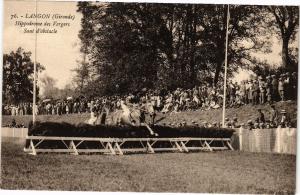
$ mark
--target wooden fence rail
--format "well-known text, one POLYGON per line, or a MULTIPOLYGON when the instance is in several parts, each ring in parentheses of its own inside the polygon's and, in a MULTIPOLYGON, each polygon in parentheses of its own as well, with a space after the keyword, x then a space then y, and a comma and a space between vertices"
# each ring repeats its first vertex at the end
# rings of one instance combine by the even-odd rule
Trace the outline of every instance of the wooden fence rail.
POLYGON ((24 151, 30 154, 36 155, 38 153, 69 153, 77 155, 81 153, 101 153, 105 154, 122 155, 125 153, 134 152, 140 152, 153 153, 158 152, 169 151, 188 152, 194 150, 202 151, 227 150, 233 150, 230 138, 196 138, 192 137, 172 138, 103 138, 81 137, 59 137, 37 136, 26 136, 27 145, 24 149, 24 151), (53 146, 56 144, 48 144, 52 141, 61 144, 59 148, 53 146), (93 143, 92 148, 86 146, 90 143, 93 143))

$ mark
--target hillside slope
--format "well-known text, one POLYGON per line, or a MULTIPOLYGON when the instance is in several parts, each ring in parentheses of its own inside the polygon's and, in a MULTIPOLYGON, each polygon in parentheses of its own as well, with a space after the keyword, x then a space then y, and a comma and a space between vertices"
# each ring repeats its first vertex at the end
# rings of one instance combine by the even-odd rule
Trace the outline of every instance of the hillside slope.
MULTIPOLYGON (((205 111, 195 111, 176 113, 169 114, 165 116, 159 115, 160 117, 164 117, 160 121, 160 123, 178 123, 184 121, 189 124, 194 121, 199 124, 205 121, 210 123, 217 122, 222 122, 222 108, 218 108, 220 109, 216 109, 205 111)), ((261 109, 265 116, 266 120, 270 119, 270 115, 271 105, 256 105, 254 106, 250 105, 246 105, 238 108, 226 108, 226 118, 233 119, 233 117, 237 117, 239 123, 245 123, 249 120, 254 121, 258 116, 258 109, 261 109)), ((296 123, 297 119, 297 103, 294 101, 287 102, 278 102, 274 104, 279 113, 282 108, 286 110, 290 118, 292 123, 296 123)))
MULTIPOLYGON (((185 121, 190 125, 193 121, 199 124, 205 121, 210 123, 217 122, 221 122, 222 118, 222 108, 218 109, 203 111, 189 111, 185 112, 173 113, 164 114, 158 113, 156 119, 156 123, 161 124, 179 123, 185 121)), ((226 109, 226 117, 230 119, 236 116, 239 123, 246 123, 249 119, 254 120, 257 118, 257 109, 261 109, 264 114, 266 119, 270 119, 270 105, 258 105, 254 106, 250 105, 246 105, 238 108, 230 108, 226 109)), ((89 114, 71 114, 69 115, 60 115, 62 116, 54 115, 41 115, 37 116, 37 121, 66 122, 76 124, 83 122, 89 118, 89 114)), ((277 110, 285 109, 289 115, 294 124, 297 120, 297 103, 294 101, 287 102, 279 102, 275 103, 277 110)), ((32 116, 29 115, 25 116, 2 116, 2 126, 6 126, 11 123, 12 119, 15 119, 17 124, 23 124, 26 126, 28 126, 29 121, 32 120, 32 116)))

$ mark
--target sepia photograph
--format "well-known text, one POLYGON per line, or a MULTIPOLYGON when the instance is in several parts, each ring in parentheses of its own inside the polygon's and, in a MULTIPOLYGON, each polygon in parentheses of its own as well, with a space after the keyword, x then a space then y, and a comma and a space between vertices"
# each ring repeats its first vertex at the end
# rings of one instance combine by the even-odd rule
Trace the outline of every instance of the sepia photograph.
POLYGON ((126 192, 195 193, 248 194, 296 194, 297 114, 299 46, 299 6, 281 5, 213 4, 184 2, 180 3, 74 1, 4 0, 3 4, 2 65, 1 153, 1 178, 0 189, 11 190, 126 192))

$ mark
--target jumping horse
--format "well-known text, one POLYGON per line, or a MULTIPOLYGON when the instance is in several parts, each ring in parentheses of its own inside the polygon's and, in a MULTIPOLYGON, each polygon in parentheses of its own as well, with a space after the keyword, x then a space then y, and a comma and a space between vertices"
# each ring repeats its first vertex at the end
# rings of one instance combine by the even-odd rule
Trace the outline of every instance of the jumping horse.
MULTIPOLYGON (((152 136, 153 135, 158 136, 151 128, 146 122, 146 113, 150 116, 152 124, 154 124, 154 120, 156 115, 152 104, 148 103, 145 103, 142 107, 134 106, 128 107, 122 100, 121 103, 121 109, 111 113, 111 116, 108 121, 108 124, 113 125, 137 126, 145 126, 152 136)), ((93 125, 105 124, 105 122, 107 115, 108 111, 104 112, 105 113, 92 112, 91 115, 90 119, 87 120, 86 123, 93 125)))

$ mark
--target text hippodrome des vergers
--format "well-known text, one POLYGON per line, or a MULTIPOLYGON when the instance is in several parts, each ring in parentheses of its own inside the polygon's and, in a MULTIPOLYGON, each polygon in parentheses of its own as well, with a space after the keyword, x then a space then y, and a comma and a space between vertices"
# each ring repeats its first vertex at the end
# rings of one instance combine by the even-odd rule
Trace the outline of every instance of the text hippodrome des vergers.
POLYGON ((25 29, 22 31, 25 33, 34 33, 35 29, 29 27, 33 27, 37 26, 36 33, 57 33, 57 26, 58 28, 69 27, 70 25, 70 21, 74 21, 75 17, 75 15, 67 14, 69 15, 53 14, 36 14, 32 13, 32 14, 27 13, 24 15, 19 15, 15 14, 11 15, 11 20, 15 19, 15 26, 18 26, 25 29), (52 29, 46 28, 41 28, 44 27, 53 27, 52 29))

